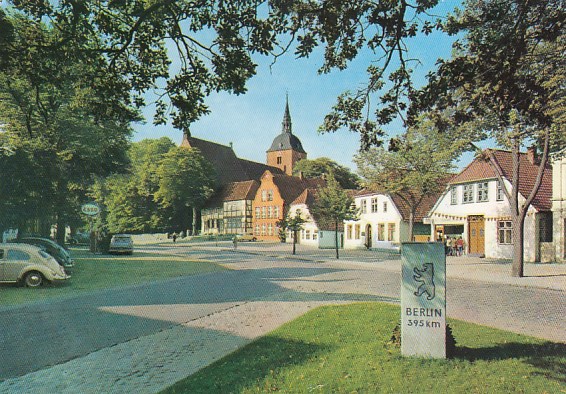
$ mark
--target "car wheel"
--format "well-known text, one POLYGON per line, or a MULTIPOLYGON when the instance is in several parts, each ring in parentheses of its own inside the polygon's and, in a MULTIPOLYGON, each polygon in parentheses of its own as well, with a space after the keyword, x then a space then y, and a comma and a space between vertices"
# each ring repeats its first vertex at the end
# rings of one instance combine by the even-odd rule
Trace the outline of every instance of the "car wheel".
POLYGON ((43 283, 43 277, 41 273, 36 271, 31 271, 26 274, 24 278, 24 283, 26 287, 38 287, 42 285, 43 283))

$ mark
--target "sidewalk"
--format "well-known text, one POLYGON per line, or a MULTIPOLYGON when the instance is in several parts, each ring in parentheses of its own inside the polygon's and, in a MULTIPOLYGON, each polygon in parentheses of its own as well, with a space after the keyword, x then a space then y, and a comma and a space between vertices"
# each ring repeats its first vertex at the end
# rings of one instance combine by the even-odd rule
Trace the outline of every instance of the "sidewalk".
MULTIPOLYGON (((511 277, 511 260, 498 260, 481 258, 473 256, 447 256, 447 277, 477 281, 506 284, 525 287, 544 288, 562 291, 566 291, 566 264, 534 263, 524 263, 524 278, 511 277)), ((335 260, 335 251, 331 249, 323 249, 302 245, 297 245, 296 255, 291 255, 292 245, 281 243, 264 244, 260 243, 239 243, 235 252, 244 253, 263 254, 296 260, 303 260, 328 263, 346 263, 350 264, 378 266, 382 269, 389 271, 401 271, 400 255, 393 253, 389 254, 383 251, 367 250, 339 250, 339 259, 335 260)), ((224 245, 218 245, 223 249, 229 249, 224 245)), ((210 244, 205 247, 210 248, 210 244)))

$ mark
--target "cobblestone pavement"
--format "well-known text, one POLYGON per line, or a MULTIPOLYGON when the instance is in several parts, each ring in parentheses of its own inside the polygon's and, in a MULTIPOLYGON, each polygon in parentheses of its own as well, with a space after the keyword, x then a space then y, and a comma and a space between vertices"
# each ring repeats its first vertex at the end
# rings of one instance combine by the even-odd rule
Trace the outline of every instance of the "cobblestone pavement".
MULTIPOLYGON (((340 261, 332 260, 333 253, 300 248, 297 256, 289 256, 285 245, 240 245, 237 252, 220 245, 204 245, 189 248, 176 245, 169 249, 160 249, 206 260, 214 260, 231 269, 228 273, 214 274, 176 279, 171 281, 91 296, 83 302, 92 306, 94 315, 108 320, 107 327, 100 323, 100 337, 90 336, 78 353, 25 371, 25 367, 0 383, 0 393, 154 393, 185 377, 279 326, 320 305, 371 300, 398 302, 400 283, 400 259, 388 253, 345 252, 340 261)), ((462 258, 448 261, 449 289, 448 316, 558 341, 566 342, 564 327, 566 312, 563 301, 565 268, 549 266, 526 268, 527 279, 508 278, 510 270, 507 263, 462 258)), ((57 334, 64 338, 58 343, 55 336, 50 338, 60 346, 75 346, 74 342, 85 338, 69 338, 87 329, 80 324, 85 306, 79 303, 74 307, 66 303, 70 314, 77 314, 77 327, 62 327, 57 334)), ((19 349, 5 347, 0 339, 0 355, 13 354, 19 349)), ((20 321, 27 310, 14 310, 20 321)), ((2 326, 0 330, 4 333, 16 328, 2 326)), ((40 355, 32 353, 25 362, 40 355)), ((29 350, 39 351, 31 342, 29 350)), ((87 326, 97 321, 86 321, 87 326)))

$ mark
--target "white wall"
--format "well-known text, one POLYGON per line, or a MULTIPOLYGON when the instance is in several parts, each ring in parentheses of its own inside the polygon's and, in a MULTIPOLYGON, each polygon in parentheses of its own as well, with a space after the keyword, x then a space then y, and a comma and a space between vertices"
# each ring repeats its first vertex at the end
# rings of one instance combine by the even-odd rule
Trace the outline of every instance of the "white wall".
MULTIPOLYGON (((512 259, 513 244, 502 244, 498 243, 497 224, 498 220, 511 220, 511 214, 508 201, 504 195, 502 201, 497 201, 496 197, 497 189, 497 180, 488 180, 488 201, 482 202, 477 202, 477 184, 474 184, 474 203, 463 203, 463 184, 456 185, 456 204, 451 203, 451 188, 441 197, 429 215, 431 227, 431 235, 435 240, 435 225, 464 225, 464 239, 467 245, 469 241, 467 217, 477 215, 485 217, 485 256, 489 258, 499 258, 512 259)), ((524 233, 525 237, 525 261, 535 261, 538 235, 535 224, 535 216, 536 210, 531 206, 525 221, 524 233)), ((509 182, 505 181, 509 191, 511 187, 509 182)), ((520 202, 524 202, 524 198, 520 197, 520 202)))
MULTIPOLYGON (((294 217, 299 209, 302 218, 306 220, 306 223, 303 224, 303 228, 298 234, 298 243, 305 245, 318 246, 318 228, 312 217, 306 204, 292 204, 289 209, 289 216, 294 217)), ((285 242, 289 243, 292 242, 292 238, 289 232, 285 242)))
POLYGON ((553 163, 553 195, 552 199, 553 223, 553 233, 554 253, 556 261, 566 262, 566 157, 553 163))
POLYGON ((358 220, 354 221, 344 221, 344 249, 358 249, 365 248, 367 238, 366 229, 369 224, 372 228, 371 241, 372 248, 391 248, 398 247, 400 243, 406 240, 408 227, 403 221, 399 212, 391 199, 387 195, 381 194, 370 194, 362 196, 355 197, 355 204, 359 210, 362 206, 364 200, 366 208, 365 213, 360 211, 358 220), (378 241, 379 224, 385 224, 384 241, 378 241), (388 241, 388 228, 389 224, 394 224, 395 228, 392 241, 388 241), (377 211, 372 212, 372 199, 377 199, 377 211), (356 237, 356 225, 360 225, 360 234, 359 238, 356 237), (387 204, 387 211, 384 210, 384 204, 387 204), (352 231, 347 230, 352 225, 352 231))

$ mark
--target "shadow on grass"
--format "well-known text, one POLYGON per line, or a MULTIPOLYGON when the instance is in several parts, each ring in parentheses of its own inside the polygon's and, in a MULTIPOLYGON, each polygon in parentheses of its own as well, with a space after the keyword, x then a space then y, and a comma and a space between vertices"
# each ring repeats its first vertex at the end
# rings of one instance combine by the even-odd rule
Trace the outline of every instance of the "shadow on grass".
POLYGON ((538 369, 537 374, 562 383, 566 383, 566 344, 550 342, 546 342, 539 344, 531 344, 512 342, 489 347, 473 348, 457 346, 455 353, 455 358, 464 359, 470 361, 482 360, 487 361, 491 361, 513 359, 520 359, 538 369))
POLYGON ((331 346, 303 342, 279 337, 267 336, 259 339, 181 381, 170 387, 161 393, 221 393, 230 392, 237 393, 256 386, 261 382, 264 386, 261 391, 278 391, 277 375, 281 370, 306 363, 331 350, 331 346))

